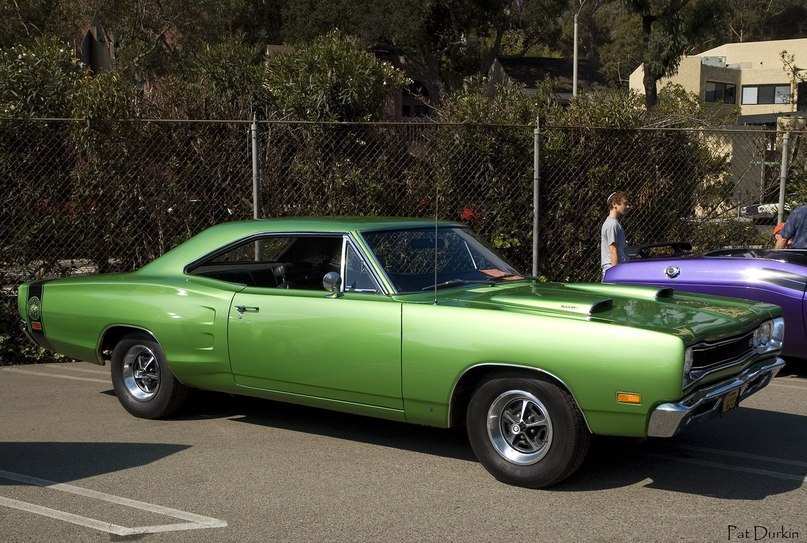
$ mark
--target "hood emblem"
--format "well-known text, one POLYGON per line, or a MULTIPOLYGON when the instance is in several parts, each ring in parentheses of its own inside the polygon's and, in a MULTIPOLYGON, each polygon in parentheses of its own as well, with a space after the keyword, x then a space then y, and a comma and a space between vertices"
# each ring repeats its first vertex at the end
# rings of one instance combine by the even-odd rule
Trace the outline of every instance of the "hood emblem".
POLYGON ((680 269, 678 266, 672 265, 668 266, 665 270, 665 275, 669 278, 674 278, 679 276, 680 274, 680 269))

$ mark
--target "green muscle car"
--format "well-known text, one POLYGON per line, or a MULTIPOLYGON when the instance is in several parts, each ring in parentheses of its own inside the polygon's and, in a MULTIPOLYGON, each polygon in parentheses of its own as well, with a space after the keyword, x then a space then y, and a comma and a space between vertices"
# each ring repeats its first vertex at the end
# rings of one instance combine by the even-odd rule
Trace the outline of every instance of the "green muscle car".
POLYGON ((572 475, 586 454, 591 434, 670 437, 692 423, 727 414, 746 397, 765 387, 785 363, 779 358, 785 326, 778 305, 674 292, 670 289, 622 285, 546 283, 521 275, 461 224, 410 219, 336 218, 256 220, 223 224, 208 229, 134 272, 29 282, 20 286, 17 301, 27 335, 45 349, 99 364, 111 363, 113 387, 123 407, 137 418, 168 417, 183 405, 191 389, 223 391, 437 427, 466 426, 471 447, 482 464, 500 481, 522 486, 545 487, 572 475))

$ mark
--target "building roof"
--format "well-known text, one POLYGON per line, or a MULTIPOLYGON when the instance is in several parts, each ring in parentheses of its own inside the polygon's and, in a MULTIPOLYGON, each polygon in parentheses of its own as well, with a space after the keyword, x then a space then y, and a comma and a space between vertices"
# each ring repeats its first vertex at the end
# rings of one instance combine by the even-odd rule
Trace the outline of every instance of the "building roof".
POLYGON ((765 114, 759 114, 739 115, 737 122, 738 125, 756 125, 767 126, 776 125, 778 119, 783 113, 767 113, 765 114))
POLYGON ((773 61, 777 63, 777 67, 782 66, 778 55, 781 51, 786 50, 791 53, 807 48, 807 38, 798 38, 794 39, 774 40, 765 41, 726 43, 714 48, 704 51, 696 56, 704 57, 707 56, 721 56, 726 57, 726 62, 731 63, 749 60, 755 60, 759 61, 761 57, 771 57, 773 61))
MULTIPOLYGON (((498 63, 505 74, 511 80, 523 84, 529 88, 535 88, 544 80, 548 78, 553 79, 558 86, 558 92, 571 92, 573 85, 573 59, 566 58, 499 56, 494 63, 498 63)), ((607 82, 604 76, 595 69, 589 61, 581 59, 578 62, 578 86, 588 88, 605 86, 607 82)))

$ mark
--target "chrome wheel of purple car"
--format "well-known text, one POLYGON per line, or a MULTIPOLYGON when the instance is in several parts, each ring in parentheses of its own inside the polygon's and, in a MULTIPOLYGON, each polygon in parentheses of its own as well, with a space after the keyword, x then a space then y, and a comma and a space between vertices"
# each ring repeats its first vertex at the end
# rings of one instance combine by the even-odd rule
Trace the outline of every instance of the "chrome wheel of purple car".
POLYGON ((553 432, 552 421, 547 409, 541 401, 531 393, 521 390, 512 390, 504 393, 494 400, 488 411, 488 435, 495 450, 505 459, 519 465, 529 465, 541 460, 548 452, 552 444, 553 432))

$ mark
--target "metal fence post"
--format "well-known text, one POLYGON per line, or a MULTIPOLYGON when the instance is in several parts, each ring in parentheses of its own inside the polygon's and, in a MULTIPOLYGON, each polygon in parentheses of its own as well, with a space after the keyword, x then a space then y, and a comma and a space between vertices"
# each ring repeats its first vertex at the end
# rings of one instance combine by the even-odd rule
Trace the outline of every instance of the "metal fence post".
POLYGON ((257 219, 260 218, 260 187, 259 164, 259 158, 258 154, 259 150, 258 141, 258 130, 257 117, 254 113, 251 126, 252 160, 253 186, 253 218, 257 219))
POLYGON ((780 183, 779 192, 778 213, 777 224, 783 222, 783 218, 785 198, 785 188, 787 176, 788 160, 789 153, 788 152, 790 131, 788 131, 783 134, 782 145, 782 154, 780 168, 780 183))
MULTIPOLYGON (((258 154, 259 150, 258 141, 258 127, 256 115, 253 113, 253 121, 250 128, 251 136, 252 165, 253 179, 253 219, 260 219, 260 187, 259 164, 259 158, 258 154)), ((263 261, 263 244, 258 241, 254 241, 255 261, 263 261)))
POLYGON ((536 126, 534 132, 534 165, 533 188, 533 229, 532 236, 533 240, 532 255, 532 275, 537 277, 538 273, 539 243, 539 192, 540 170, 540 147, 539 143, 540 135, 540 121, 539 116, 536 116, 536 126))

